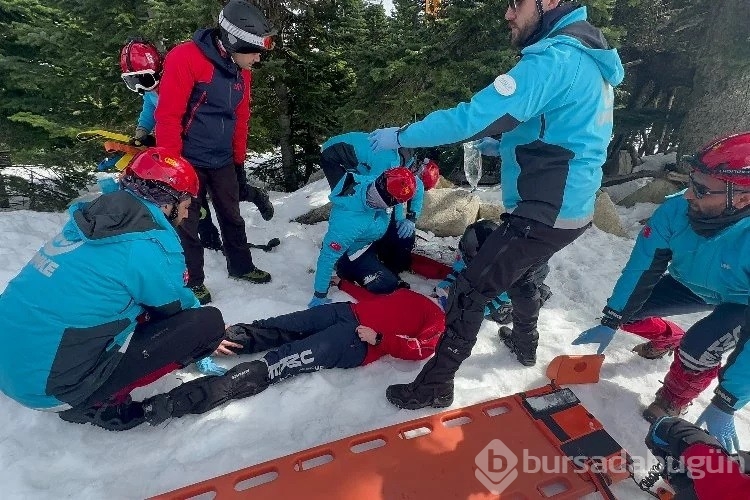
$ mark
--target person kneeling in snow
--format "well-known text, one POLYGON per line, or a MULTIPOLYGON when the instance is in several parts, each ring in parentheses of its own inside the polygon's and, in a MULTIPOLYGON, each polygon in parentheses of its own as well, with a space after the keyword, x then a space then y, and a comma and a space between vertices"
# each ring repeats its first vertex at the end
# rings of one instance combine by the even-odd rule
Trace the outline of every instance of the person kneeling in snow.
POLYGON ((333 189, 329 198, 332 203, 328 231, 325 236, 318 259, 314 283, 314 295, 307 306, 312 307, 330 303, 327 295, 330 279, 334 269, 341 278, 356 282, 374 293, 390 293, 398 287, 399 278, 380 261, 371 245, 385 234, 391 218, 389 209, 412 198, 416 189, 415 175, 405 167, 398 167, 387 170, 375 177, 363 176, 350 172, 345 173, 333 189))
POLYGON ((252 395, 266 387, 256 384, 252 374, 266 366, 261 362, 242 363, 222 376, 200 377, 173 390, 136 403, 128 396, 132 389, 150 383, 165 374, 199 360, 224 347, 224 321, 218 308, 202 307, 186 283, 186 266, 176 228, 186 218, 188 209, 199 189, 198 177, 188 161, 161 148, 152 148, 139 155, 124 172, 119 190, 104 194, 91 202, 80 202, 69 209, 70 219, 59 234, 43 246, 0 295, 0 391, 28 408, 57 412, 61 419, 76 423, 90 423, 111 430, 126 430, 145 422, 155 425, 170 417, 206 411, 230 399, 252 395))
POLYGON ((265 383, 274 383, 294 375, 330 368, 351 368, 368 364, 387 354, 400 359, 423 360, 432 355, 445 326, 445 316, 441 308, 430 298, 408 289, 400 288, 389 294, 376 295, 351 282, 334 278, 333 283, 358 301, 354 303, 344 302, 328 304, 247 324, 240 323, 227 328, 225 340, 243 346, 236 350, 236 354, 250 354, 269 350, 262 359, 269 371, 254 382, 259 386, 265 383))

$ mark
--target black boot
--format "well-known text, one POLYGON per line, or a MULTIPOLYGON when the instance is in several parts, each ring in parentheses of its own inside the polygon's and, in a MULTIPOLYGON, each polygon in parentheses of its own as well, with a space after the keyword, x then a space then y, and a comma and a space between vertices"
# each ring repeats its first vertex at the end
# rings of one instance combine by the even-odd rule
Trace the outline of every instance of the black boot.
POLYGON ((160 394, 142 401, 145 420, 152 425, 158 425, 169 418, 178 418, 188 414, 199 414, 204 413, 232 399, 240 399, 260 393, 268 387, 269 383, 267 366, 264 361, 257 360, 252 362, 240 363, 221 376, 207 376, 192 380, 164 394, 160 394))
POLYGON ((238 354, 251 354, 265 351, 302 338, 299 333, 271 327, 262 327, 255 322, 250 324, 240 323, 230 326, 225 333, 225 339, 243 345, 242 349, 236 352, 238 354))
POLYGON ((386 391, 386 397, 391 403, 400 408, 413 410, 428 407, 440 408, 449 406, 453 403, 454 376, 460 365, 470 354, 474 343, 456 336, 448 337, 449 333, 447 331, 439 344, 434 357, 428 361, 414 381, 409 384, 398 384, 389 386, 386 391))
POLYGON ((536 350, 538 342, 538 334, 534 335, 536 331, 525 334, 521 334, 515 330, 511 330, 508 326, 501 326, 498 331, 500 338, 512 353, 516 354, 517 360, 525 366, 534 366, 536 363, 536 350))
POLYGON ((240 189, 240 200, 252 203, 256 206, 263 219, 267 221, 273 218, 274 212, 274 207, 270 200, 266 191, 257 187, 249 185, 246 185, 240 189))
POLYGON ((121 431, 133 428, 145 422, 146 421, 143 408, 141 402, 133 402, 129 396, 125 402, 114 404, 105 404, 81 408, 74 408, 60 412, 58 415, 64 421, 81 424, 90 423, 99 427, 112 431, 121 431))

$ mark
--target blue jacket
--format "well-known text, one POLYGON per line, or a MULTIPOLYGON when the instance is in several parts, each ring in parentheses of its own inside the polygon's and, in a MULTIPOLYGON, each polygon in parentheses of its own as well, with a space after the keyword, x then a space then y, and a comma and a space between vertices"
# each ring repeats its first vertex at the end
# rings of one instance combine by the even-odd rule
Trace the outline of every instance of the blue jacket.
MULTIPOLYGON (((638 237, 629 260, 616 284, 604 310, 605 315, 625 324, 642 306, 665 271, 709 304, 720 304, 724 303, 747 304, 750 292, 750 218, 742 219, 709 239, 699 235, 691 228, 687 215, 688 203, 680 193, 668 198, 654 213, 638 237)), ((736 348, 721 376, 721 387, 735 397, 734 405, 737 409, 750 401, 750 345, 740 342, 736 348)))
MULTIPOLYGON (((582 228, 592 220, 596 193, 601 184, 602 170, 612 132, 614 89, 624 78, 624 70, 616 50, 610 49, 600 31, 586 22, 586 7, 579 7, 562 16, 542 39, 522 50, 522 59, 506 74, 498 76, 494 82, 474 95, 471 100, 452 109, 436 111, 402 129, 398 135, 399 143, 405 147, 429 147, 478 139, 489 136, 500 137, 499 150, 501 165, 503 203, 508 211, 558 228, 582 228)), ((561 6, 554 10, 571 8, 561 6)))
POLYGON ((150 133, 152 132, 155 126, 156 122, 154 115, 158 102, 158 93, 154 91, 149 91, 144 93, 143 98, 143 106, 137 122, 137 126, 146 130, 150 133))
POLYGON ((0 390, 23 405, 36 409, 61 411, 81 403, 107 379, 121 360, 136 326, 136 318, 147 310, 163 315, 171 315, 185 309, 200 306, 194 295, 185 285, 186 267, 180 242, 176 232, 158 207, 125 191, 103 195, 91 202, 78 203, 69 209, 70 219, 59 234, 44 245, 10 283, 0 297, 0 390))
MULTIPOLYGON (((345 170, 372 177, 377 177, 390 168, 402 166, 410 167, 415 163, 414 151, 405 147, 398 150, 387 150, 375 153, 371 149, 367 132, 349 132, 329 138, 321 147, 321 156, 332 162, 337 163, 345 170)), ((398 205, 394 208, 395 220, 400 221, 408 217, 414 221, 421 215, 424 197, 424 186, 421 180, 417 177, 417 188, 412 199, 405 204, 398 205)))
POLYGON ((390 221, 390 215, 387 210, 372 208, 366 202, 367 187, 374 182, 375 178, 351 173, 347 173, 334 188, 329 198, 333 205, 330 213, 328 230, 323 240, 322 247, 317 263, 314 285, 315 294, 323 295, 327 293, 334 268, 339 259, 345 254, 350 256, 366 248, 385 234, 390 221))

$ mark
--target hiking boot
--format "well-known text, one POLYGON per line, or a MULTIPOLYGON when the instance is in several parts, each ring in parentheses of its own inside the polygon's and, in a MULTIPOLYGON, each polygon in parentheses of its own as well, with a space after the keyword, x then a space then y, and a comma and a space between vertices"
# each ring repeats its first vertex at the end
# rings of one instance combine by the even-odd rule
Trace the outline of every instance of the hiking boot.
POLYGON ((128 396, 123 403, 115 404, 106 404, 84 408, 73 408, 57 413, 62 420, 69 422, 82 424, 89 423, 107 430, 114 431, 121 431, 133 428, 145 422, 144 410, 140 402, 135 402, 128 396))
POLYGON ((690 403, 682 406, 671 398, 669 392, 663 386, 657 391, 655 399, 642 413, 643 418, 652 424, 664 416, 675 417, 679 417, 687 413, 690 403))
POLYGON ((517 345, 513 338, 513 332, 511 328, 507 326, 501 326, 498 331, 499 337, 512 353, 516 355, 518 361, 523 365, 528 367, 536 365, 536 349, 530 347, 526 349, 521 346, 517 345))
POLYGON ((450 406, 453 401, 453 383, 437 384, 419 384, 415 382, 407 384, 397 384, 389 386, 386 391, 386 397, 390 403, 402 409, 416 410, 427 407, 442 408, 450 406))
POLYGON ((190 287, 196 297, 201 305, 205 305, 211 302, 212 298, 210 292, 204 284, 195 285, 190 287))
POLYGON ((241 188, 240 196, 240 200, 252 203, 256 206, 262 218, 267 221, 273 218, 274 212, 274 207, 270 200, 267 192, 263 189, 253 186, 246 185, 247 189, 243 190, 241 188))
POLYGON ((242 275, 234 276, 230 275, 230 277, 235 279, 242 280, 257 284, 262 284, 270 282, 272 278, 268 272, 256 268, 249 272, 242 275))
POLYGON ((632 350, 640 356, 647 359, 659 359, 668 354, 673 355, 675 347, 673 346, 667 346, 662 348, 656 347, 652 341, 636 345, 632 350))

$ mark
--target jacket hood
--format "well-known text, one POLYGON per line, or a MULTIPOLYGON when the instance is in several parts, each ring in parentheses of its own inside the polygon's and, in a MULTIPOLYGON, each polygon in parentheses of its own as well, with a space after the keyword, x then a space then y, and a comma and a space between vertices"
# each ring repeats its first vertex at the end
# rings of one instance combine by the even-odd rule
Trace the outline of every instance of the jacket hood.
POLYGON ((113 193, 105 194, 91 202, 83 202, 75 204, 68 209, 70 219, 63 228, 63 233, 68 241, 84 241, 91 244, 106 244, 139 239, 151 239, 151 231, 169 231, 176 232, 158 207, 126 191, 118 191, 113 193))
POLYGON ((522 49, 522 54, 542 52, 550 46, 562 43, 576 48, 584 52, 595 61, 603 78, 613 86, 619 85, 624 77, 624 69, 616 49, 611 48, 600 30, 587 22, 587 7, 565 4, 546 13, 541 33, 545 33, 542 39, 522 49))
POLYGON ((224 58, 216 45, 217 37, 216 30, 211 28, 204 28, 195 32, 192 40, 205 56, 217 67, 233 75, 239 73, 239 68, 231 58, 227 52, 224 58))
POLYGON ((370 207, 367 201, 367 188, 375 181, 376 177, 358 175, 351 172, 347 172, 332 190, 329 200, 336 206, 347 210, 361 212, 374 212, 382 209, 370 207))

